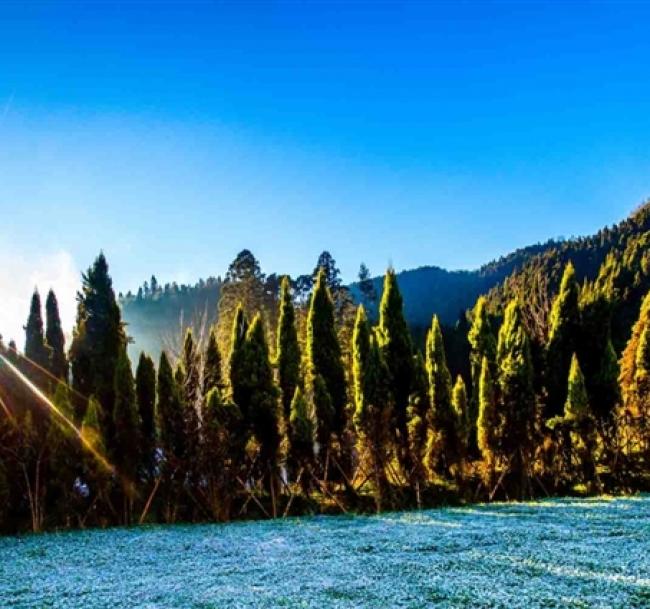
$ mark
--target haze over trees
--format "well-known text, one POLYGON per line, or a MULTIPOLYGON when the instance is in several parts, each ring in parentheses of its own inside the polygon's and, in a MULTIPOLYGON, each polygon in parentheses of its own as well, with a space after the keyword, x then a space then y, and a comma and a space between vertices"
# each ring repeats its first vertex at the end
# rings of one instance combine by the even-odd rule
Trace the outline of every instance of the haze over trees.
POLYGON ((75 326, 68 346, 61 327, 56 296, 50 291, 44 305, 35 291, 26 318, 24 348, 0 341, 0 528, 9 531, 159 522, 217 520, 323 511, 382 510, 479 499, 522 498, 545 494, 628 491, 650 487, 650 205, 645 205, 623 222, 592 237, 523 249, 474 273, 443 275, 449 280, 425 303, 427 287, 413 288, 409 274, 388 269, 380 286, 362 264, 357 285, 344 286, 332 255, 324 251, 311 274, 295 278, 264 274, 252 252, 243 249, 223 276, 192 289, 161 287, 154 276, 136 296, 115 296, 106 258, 101 253, 83 275, 75 326), (169 338, 162 352, 128 354, 130 328, 123 315, 134 307, 144 310, 206 291, 219 297, 189 324, 168 318, 169 338), (433 310, 444 300, 447 304, 423 324, 415 311, 433 310), (462 284, 462 298, 451 286, 462 284))

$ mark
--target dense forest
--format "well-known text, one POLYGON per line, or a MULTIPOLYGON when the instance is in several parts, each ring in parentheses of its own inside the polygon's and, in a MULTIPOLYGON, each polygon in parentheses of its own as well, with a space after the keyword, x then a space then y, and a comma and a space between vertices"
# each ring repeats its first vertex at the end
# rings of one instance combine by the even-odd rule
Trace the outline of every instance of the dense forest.
MULTIPOLYGON (((83 276, 73 337, 67 346, 54 293, 48 292, 43 310, 40 293, 34 292, 27 318, 24 347, 0 342, 0 528, 8 532, 149 522, 224 521, 244 517, 276 517, 302 513, 383 510, 459 502, 579 493, 628 492, 650 489, 650 207, 647 203, 625 221, 594 236, 525 249, 481 269, 476 275, 486 283, 466 289, 473 301, 465 307, 452 299, 461 312, 455 324, 434 314, 424 330, 408 312, 403 293, 410 280, 388 269, 380 287, 364 266, 357 284, 344 287, 332 256, 323 252, 312 275, 296 278, 264 274, 251 251, 243 250, 222 277, 192 287, 160 286, 154 278, 138 295, 115 296, 106 258, 101 253, 83 276), (167 343, 160 354, 139 353, 134 367, 128 353, 130 338, 123 312, 129 307, 182 301, 201 290, 207 298, 191 323, 169 325, 167 343)), ((449 295, 441 286, 432 301, 418 306, 435 310, 449 295)), ((414 299, 426 300, 424 287, 414 299)))

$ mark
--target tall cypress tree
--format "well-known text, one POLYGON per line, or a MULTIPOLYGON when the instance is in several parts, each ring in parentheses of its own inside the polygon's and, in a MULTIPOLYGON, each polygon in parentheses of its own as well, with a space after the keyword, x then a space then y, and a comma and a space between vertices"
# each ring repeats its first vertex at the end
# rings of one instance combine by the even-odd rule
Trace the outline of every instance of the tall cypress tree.
MULTIPOLYGON (((310 468, 313 462, 315 434, 314 415, 313 409, 299 385, 295 389, 294 395, 291 405, 287 431, 289 443, 289 463, 296 472, 301 468, 310 468)), ((309 476, 304 474, 301 479, 303 490, 307 491, 310 485, 309 476)))
POLYGON ((503 419, 500 441, 500 449, 503 457, 510 465, 510 471, 515 475, 520 475, 518 490, 522 495, 526 493, 529 480, 529 468, 534 442, 533 434, 536 410, 536 404, 533 383, 533 371, 529 339, 525 330, 520 304, 514 300, 507 305, 503 323, 500 329, 497 348, 497 359, 499 378, 500 409, 503 419))
POLYGON ((223 386, 221 354, 218 345, 216 329, 212 327, 208 340, 204 356, 203 369, 203 385, 202 392, 204 397, 204 401, 207 405, 207 395, 212 389, 217 388, 221 391, 223 386))
POLYGON ((52 289, 48 293, 46 301, 46 332, 45 334, 46 342, 50 349, 49 366, 50 371, 56 378, 67 380, 68 374, 68 363, 65 351, 65 339, 61 323, 57 299, 52 289))
MULTIPOLYGON (((316 388, 315 384, 317 376, 321 378, 328 395, 333 410, 332 427, 330 431, 340 435, 345 426, 345 411, 347 399, 345 374, 341 357, 341 350, 336 332, 333 301, 326 283, 325 272, 322 268, 318 274, 315 287, 311 298, 307 321, 307 371, 309 383, 312 387, 312 393, 316 388)), ((320 417, 319 409, 316 404, 316 413, 319 418, 318 425, 322 430, 325 423, 320 417)), ((329 436, 329 429, 320 434, 323 441, 329 436)))
POLYGON ((184 459, 185 453, 185 436, 183 412, 179 389, 177 386, 171 366, 164 350, 160 357, 157 381, 157 413, 159 436, 160 443, 165 461, 169 469, 173 468, 178 461, 184 459))
POLYGON ((377 512, 382 510, 388 489, 388 484, 385 469, 390 447, 389 434, 389 425, 391 418, 387 367, 375 336, 371 332, 363 305, 358 307, 353 337, 353 370, 355 394, 355 404, 354 421, 360 442, 359 453, 366 456, 366 461, 370 467, 374 483, 375 497, 377 512))
POLYGON ((407 412, 407 429, 409 442, 410 460, 413 466, 411 481, 416 490, 419 499, 419 490, 426 478, 425 457, 425 452, 427 436, 427 424, 430 406, 429 386, 426 365, 422 354, 418 351, 414 356, 412 389, 407 412))
POLYGON ((242 349, 242 397, 245 404, 246 420, 260 447, 260 459, 262 472, 271 485, 275 484, 277 473, 281 435, 281 426, 278 402, 278 391, 274 381, 262 318, 258 313, 253 320, 247 332, 246 339, 242 349))
POLYGON ((246 419, 246 408, 245 397, 242 393, 242 388, 244 380, 242 373, 242 349, 246 339, 246 335, 248 328, 248 324, 242 305, 237 307, 233 320, 231 335, 230 352, 228 364, 231 397, 241 410, 242 416, 246 419))
POLYGON ((117 469, 122 488, 123 500, 123 513, 124 525, 131 522, 133 503, 137 487, 138 468, 141 462, 141 454, 140 419, 137 406, 134 381, 130 361, 124 348, 118 359, 115 371, 114 390, 115 395, 113 417, 114 432, 113 445, 113 462, 117 469))
POLYGON ((426 366, 429 383, 430 401, 431 407, 428 420, 428 434, 426 452, 426 465, 431 475, 451 470, 457 463, 459 459, 459 450, 457 432, 458 427, 452 403, 452 379, 446 363, 443 338, 438 317, 433 315, 432 324, 427 336, 426 349, 426 366))
POLYGON ((580 325, 579 296, 579 288, 575 275, 575 269, 570 261, 565 268, 561 283, 559 292, 553 303, 549 323, 549 334, 547 352, 547 382, 548 396, 545 411, 546 418, 550 418, 561 414, 566 397, 566 380, 568 376, 572 355, 578 348, 580 325))
MULTIPOLYGON (((77 319, 70 351, 70 362, 74 390, 85 396, 95 395, 101 407, 100 417, 108 447, 111 451, 113 434, 112 415, 114 403, 114 385, 115 371, 119 356, 126 347, 126 338, 120 312, 113 289, 106 258, 101 252, 90 269, 82 275, 82 287, 78 297, 77 319)), ((81 416, 86 405, 81 404, 78 411, 81 416)))
POLYGON ((280 310, 277 337, 277 362, 279 386, 282 393, 283 413, 287 421, 290 415, 292 402, 297 388, 300 382, 300 368, 301 358, 297 332, 295 322, 295 312, 291 295, 289 278, 285 276, 282 280, 280 296, 280 310))
POLYGON ((491 371, 491 366, 487 357, 488 356, 484 356, 481 367, 481 373, 479 379, 479 409, 477 423, 477 444, 483 458, 491 469, 494 465, 499 449, 498 439, 500 434, 500 423, 498 414, 494 383, 491 371))
MULTIPOLYGON (((32 297, 29 316, 25 327, 26 339, 24 353, 25 357, 31 362, 37 366, 47 370, 49 365, 49 350, 45 343, 42 317, 40 296, 38 290, 35 290, 32 297)), ((30 365, 29 369, 30 373, 42 384, 45 379, 44 375, 37 369, 30 365)))
POLYGON ((180 385, 182 393, 185 425, 186 452, 187 470, 195 481, 198 474, 196 470, 198 464, 198 455, 200 439, 200 425, 198 411, 201 395, 199 359, 193 336, 192 330, 188 329, 185 337, 180 368, 182 372, 182 384, 180 385))
POLYGON ((483 359, 487 358, 493 374, 495 370, 496 346, 496 338, 490 324, 487 308, 487 299, 481 295, 474 308, 472 322, 468 336, 468 340, 470 344, 470 362, 472 389, 469 417, 470 421, 469 442, 469 450, 474 455, 478 447, 477 440, 477 422, 480 399, 480 381, 483 359))
POLYGON ((140 430, 141 452, 142 459, 141 466, 144 474, 149 478, 153 477, 153 473, 155 462, 156 425, 155 416, 156 374, 153 360, 143 352, 141 352, 136 371, 135 386, 138 412, 141 424, 140 430))
POLYGON ((459 443, 459 448, 461 455, 465 455, 467 451, 470 427, 468 401, 466 387, 462 376, 458 375, 452 391, 452 404, 456 418, 457 430, 457 436, 459 443))
POLYGON ((391 267, 385 274, 382 297, 379 308, 379 335, 384 358, 389 371, 394 402, 394 412, 396 424, 396 436, 400 464, 404 470, 409 471, 411 467, 408 445, 407 412, 413 377, 412 343, 407 323, 403 311, 403 301, 398 285, 395 272, 391 267))

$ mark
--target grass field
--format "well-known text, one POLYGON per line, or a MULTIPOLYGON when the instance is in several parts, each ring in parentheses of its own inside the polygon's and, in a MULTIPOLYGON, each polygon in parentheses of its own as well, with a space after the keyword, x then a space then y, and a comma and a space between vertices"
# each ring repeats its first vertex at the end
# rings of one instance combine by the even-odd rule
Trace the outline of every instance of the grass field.
POLYGON ((523 608, 578 607, 619 608, 650 607, 650 496, 622 499, 564 499, 521 504, 498 504, 376 516, 321 517, 212 525, 178 526, 86 531, 0 539, 0 606, 28 608, 57 607, 90 609, 122 607, 164 608, 297 607, 329 608, 350 607, 523 608))

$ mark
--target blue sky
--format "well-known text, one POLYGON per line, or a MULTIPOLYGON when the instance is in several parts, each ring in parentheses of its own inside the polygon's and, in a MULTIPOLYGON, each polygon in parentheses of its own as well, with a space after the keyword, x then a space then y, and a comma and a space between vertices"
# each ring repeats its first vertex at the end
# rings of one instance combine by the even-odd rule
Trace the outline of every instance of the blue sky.
MULTIPOLYGON (((80 269, 87 267, 101 247, 107 254, 117 290, 133 289, 154 271, 161 281, 192 281, 221 273, 240 248, 252 248, 266 270, 296 274, 310 270, 324 247, 334 254, 346 280, 352 279, 362 259, 378 274, 391 262, 398 269, 434 264, 449 268, 471 268, 520 246, 562 235, 586 234, 621 218, 650 194, 650 18, 650 3, 558 2, 268 3, 32 2, 0 4, 0 217, 2 221, 0 288, 5 300, 0 329, 6 338, 19 332, 33 285, 72 293, 80 269)), ((61 294, 67 322, 73 318, 73 295, 61 294)))

